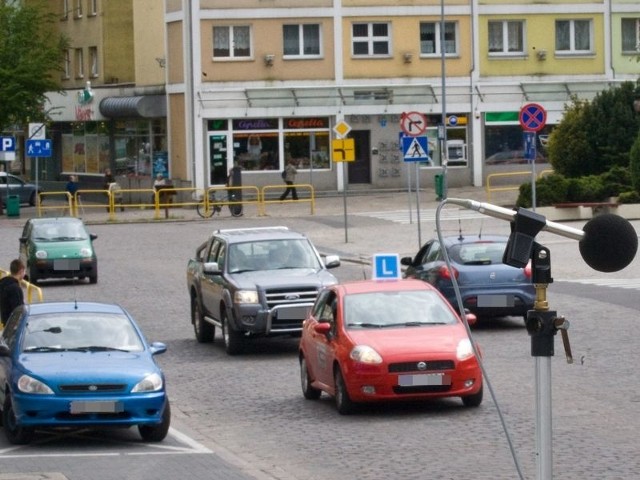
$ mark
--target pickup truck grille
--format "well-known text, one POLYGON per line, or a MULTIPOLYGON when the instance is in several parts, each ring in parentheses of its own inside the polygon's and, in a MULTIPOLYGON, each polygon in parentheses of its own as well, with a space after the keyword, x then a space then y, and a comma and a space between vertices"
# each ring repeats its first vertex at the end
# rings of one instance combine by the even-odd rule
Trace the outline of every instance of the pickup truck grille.
POLYGON ((302 327, 302 323, 308 310, 314 303, 318 293, 317 288, 305 288, 273 289, 265 291, 266 300, 270 313, 269 332, 293 332, 300 331, 302 327))

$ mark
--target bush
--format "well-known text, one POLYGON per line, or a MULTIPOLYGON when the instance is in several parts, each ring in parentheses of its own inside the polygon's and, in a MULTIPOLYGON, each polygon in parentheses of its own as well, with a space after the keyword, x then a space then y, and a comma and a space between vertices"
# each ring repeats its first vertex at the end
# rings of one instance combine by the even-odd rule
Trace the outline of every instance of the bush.
POLYGON ((636 139, 631 148, 629 155, 630 159, 629 168, 630 172, 629 176, 630 178, 630 182, 636 192, 640 193, 640 132, 636 138, 636 139))
MULTIPOLYGON (((558 203, 566 202, 569 181, 563 175, 554 173, 546 176, 536 181, 536 202, 537 206, 549 206, 558 203)), ((531 183, 525 183, 520 186, 519 196, 516 202, 517 207, 531 208, 531 183)))
POLYGON ((634 190, 631 191, 621 192, 618 197, 618 202, 622 204, 629 204, 640 203, 640 193, 634 190))

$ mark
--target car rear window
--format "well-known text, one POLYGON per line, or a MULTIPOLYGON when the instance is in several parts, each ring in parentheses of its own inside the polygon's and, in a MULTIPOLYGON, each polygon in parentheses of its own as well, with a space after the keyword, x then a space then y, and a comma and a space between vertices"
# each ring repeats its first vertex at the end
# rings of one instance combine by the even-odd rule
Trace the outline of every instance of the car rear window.
POLYGON ((506 247, 506 242, 494 242, 479 242, 454 245, 448 252, 451 259, 456 263, 468 265, 488 265, 502 263, 503 254, 506 247))

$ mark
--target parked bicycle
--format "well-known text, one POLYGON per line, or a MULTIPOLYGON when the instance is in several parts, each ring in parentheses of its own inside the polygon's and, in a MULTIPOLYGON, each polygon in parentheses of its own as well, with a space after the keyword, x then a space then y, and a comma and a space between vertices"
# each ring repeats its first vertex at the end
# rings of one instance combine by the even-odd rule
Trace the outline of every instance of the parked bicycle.
MULTIPOLYGON (((225 203, 237 201, 237 194, 229 189, 227 192, 227 202, 218 198, 216 195, 217 191, 209 191, 209 207, 207 211, 206 206, 203 202, 196 205, 197 214, 203 218, 209 218, 216 214, 220 214, 225 203)), ((233 217, 238 217, 243 215, 243 206, 239 204, 228 203, 228 207, 230 212, 233 217)))

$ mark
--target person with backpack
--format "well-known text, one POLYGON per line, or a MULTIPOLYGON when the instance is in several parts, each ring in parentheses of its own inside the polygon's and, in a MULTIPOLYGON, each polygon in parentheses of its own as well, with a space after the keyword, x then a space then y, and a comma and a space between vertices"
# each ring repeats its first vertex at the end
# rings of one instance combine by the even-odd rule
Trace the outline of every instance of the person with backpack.
POLYGON ((295 181, 295 178, 297 174, 296 163, 293 158, 289 158, 286 166, 282 173, 282 177, 286 184, 287 188, 280 197, 280 201, 284 201, 291 192, 293 200, 298 200, 297 190, 294 185, 295 181))
POLYGON ((21 260, 15 258, 10 265, 10 275, 0 279, 0 319, 3 329, 14 309, 19 306, 24 304, 24 297, 21 285, 21 282, 25 274, 25 266, 21 260))

